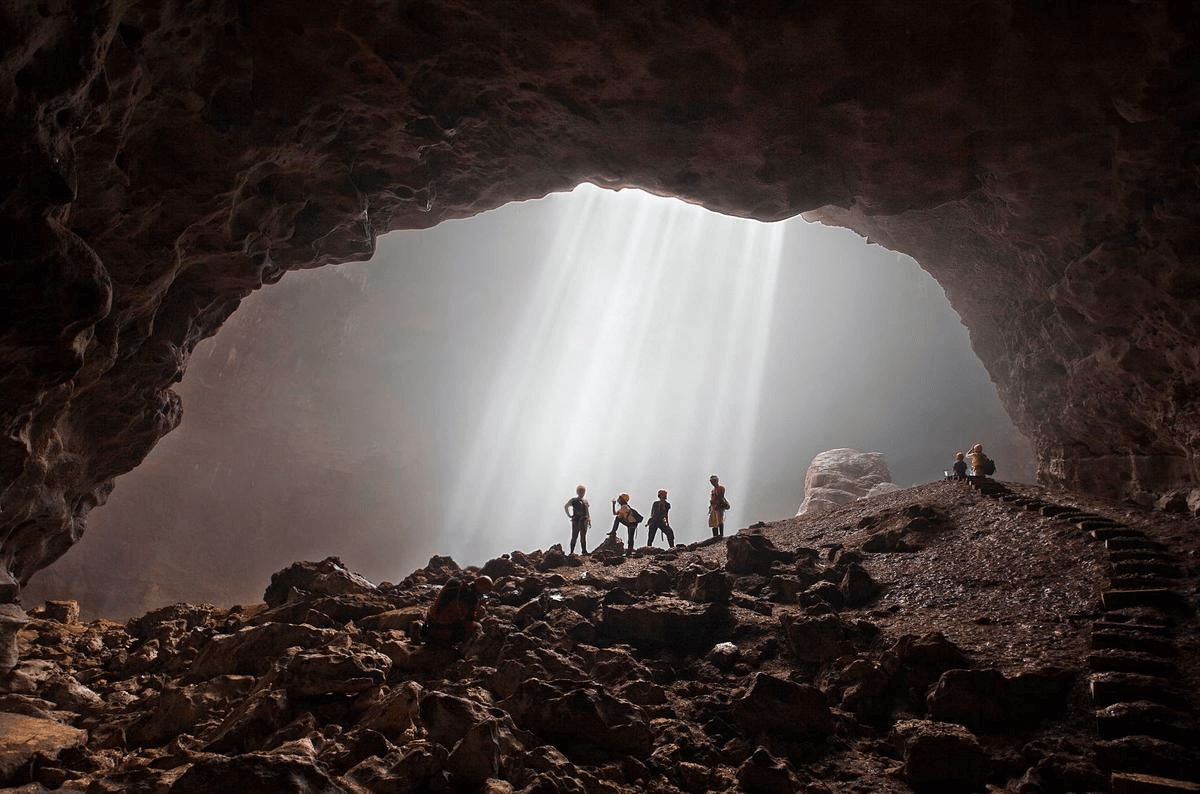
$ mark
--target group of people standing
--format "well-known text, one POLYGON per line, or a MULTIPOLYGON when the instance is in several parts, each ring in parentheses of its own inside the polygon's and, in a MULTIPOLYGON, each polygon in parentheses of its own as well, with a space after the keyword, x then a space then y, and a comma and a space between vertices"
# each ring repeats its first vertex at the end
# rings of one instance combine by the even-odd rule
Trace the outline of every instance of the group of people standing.
MULTIPOLYGON (((581 483, 576 489, 576 496, 565 502, 564 511, 571 521, 572 527, 570 554, 574 554, 576 543, 580 545, 582 554, 587 555, 586 540, 587 529, 591 526, 590 505, 585 497, 586 489, 581 483)), ((628 538, 625 550, 625 557, 631 556, 634 546, 636 530, 644 517, 630 505, 630 495, 623 492, 610 501, 614 519, 608 537, 615 537, 618 530, 622 525, 627 528, 628 538)), ((668 491, 661 488, 657 493, 657 500, 653 503, 647 528, 648 532, 647 545, 653 546, 656 533, 661 532, 669 548, 675 545, 674 531, 670 523, 669 514, 672 505, 667 501, 668 491)), ((709 505, 709 524, 713 537, 722 537, 724 533, 724 516, 730 505, 725 497, 725 487, 719 483, 719 477, 714 473, 709 479, 712 486, 709 505)))

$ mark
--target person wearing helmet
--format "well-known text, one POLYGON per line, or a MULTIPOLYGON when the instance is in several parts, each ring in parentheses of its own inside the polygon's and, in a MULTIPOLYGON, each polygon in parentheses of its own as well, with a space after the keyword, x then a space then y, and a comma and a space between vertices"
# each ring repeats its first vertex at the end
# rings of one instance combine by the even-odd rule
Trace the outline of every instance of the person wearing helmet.
POLYGON ((440 644, 457 644, 482 632, 482 626, 480 622, 486 613, 482 603, 482 597, 492 590, 494 583, 490 576, 482 575, 470 583, 458 578, 452 578, 442 587, 427 613, 424 625, 418 628, 418 636, 424 641, 440 644))
POLYGON ((725 487, 719 483, 719 479, 716 474, 712 474, 709 479, 712 489, 710 493, 709 516, 709 525, 713 537, 723 537, 724 531, 724 516, 730 505, 725 496, 725 487))
POLYGON ((568 500, 564 506, 564 510, 572 522, 572 532, 570 544, 570 554, 574 554, 576 542, 579 541, 582 554, 587 556, 586 541, 586 533, 591 524, 589 503, 585 497, 586 487, 581 484, 576 487, 576 496, 568 500))
POLYGON ((675 545, 673 530, 669 523, 669 511, 671 506, 667 499, 668 491, 662 488, 658 493, 658 500, 652 505, 651 514, 648 524, 648 545, 653 547, 656 531, 661 531, 667 542, 669 549, 675 545))
POLYGON ((609 536, 614 538, 620 525, 626 525, 628 532, 628 540, 625 551, 625 557, 631 556, 635 538, 636 528, 643 518, 629 503, 630 497, 628 493, 623 492, 615 499, 611 500, 612 511, 615 517, 609 536))

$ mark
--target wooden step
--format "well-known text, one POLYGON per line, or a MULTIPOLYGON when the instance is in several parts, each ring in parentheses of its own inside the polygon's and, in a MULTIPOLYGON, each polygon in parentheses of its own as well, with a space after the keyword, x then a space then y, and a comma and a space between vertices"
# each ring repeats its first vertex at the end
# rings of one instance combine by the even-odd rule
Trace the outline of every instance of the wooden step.
POLYGON ((1105 538, 1106 548, 1112 551, 1138 550, 1145 551, 1165 551, 1165 547, 1160 543, 1148 539, 1142 535, 1127 535, 1105 538))

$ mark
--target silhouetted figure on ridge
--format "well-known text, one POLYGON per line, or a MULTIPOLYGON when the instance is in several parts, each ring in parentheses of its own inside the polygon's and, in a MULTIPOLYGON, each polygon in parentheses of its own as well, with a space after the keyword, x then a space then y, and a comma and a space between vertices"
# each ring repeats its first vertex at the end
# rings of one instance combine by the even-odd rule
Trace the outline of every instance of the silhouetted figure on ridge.
POLYGON ((967 456, 967 460, 970 466, 970 475, 975 477, 990 476, 995 473, 995 463, 989 457, 984 454, 982 443, 977 442, 971 448, 967 456))
POLYGON ((661 531, 670 548, 675 545, 673 530, 669 523, 669 512, 671 505, 666 499, 668 492, 664 489, 658 491, 658 500, 653 503, 648 524, 648 545, 653 546, 656 531, 661 531))
POLYGON ((724 519, 725 513, 730 507, 725 495, 725 487, 719 484, 719 477, 714 473, 709 479, 712 489, 710 493, 709 516, 709 525, 713 537, 723 537, 724 531, 724 519))
POLYGON ((641 515, 629 505, 629 493, 622 493, 615 499, 611 500, 612 511, 615 516, 612 529, 608 535, 615 537, 618 527, 623 524, 628 529, 628 541, 625 552, 626 557, 631 556, 634 544, 636 528, 642 519, 641 515))
POLYGON ((589 503, 585 497, 586 489, 581 483, 576 489, 576 496, 568 500, 564 506, 564 510, 571 521, 572 527, 572 534, 570 544, 570 553, 574 554, 576 541, 579 541, 582 554, 587 556, 586 539, 587 529, 591 526, 590 509, 589 503))
POLYGON ((957 479, 966 479, 968 467, 964 457, 964 453, 960 451, 956 453, 956 459, 953 465, 953 476, 957 479))

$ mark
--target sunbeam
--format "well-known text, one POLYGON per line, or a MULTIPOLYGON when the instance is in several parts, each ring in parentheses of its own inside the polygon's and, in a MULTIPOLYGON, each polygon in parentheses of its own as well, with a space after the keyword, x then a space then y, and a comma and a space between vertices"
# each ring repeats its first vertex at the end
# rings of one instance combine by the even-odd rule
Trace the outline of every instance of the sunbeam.
POLYGON ((733 489, 750 478, 758 402, 763 386, 775 288, 780 265, 784 226, 713 215, 702 208, 628 189, 606 199, 598 213, 600 187, 579 186, 532 283, 515 290, 525 311, 508 341, 504 364, 494 385, 479 395, 485 419, 468 450, 450 504, 447 529, 468 539, 472 558, 497 552, 495 538, 512 539, 530 533, 548 545, 562 529, 558 509, 579 481, 589 486, 597 532, 607 523, 605 503, 619 491, 631 492, 634 504, 646 513, 657 489, 666 487, 675 497, 674 523, 685 540, 704 529, 708 470, 720 470, 733 489), (502 506, 478 497, 484 494, 505 494, 502 506))

